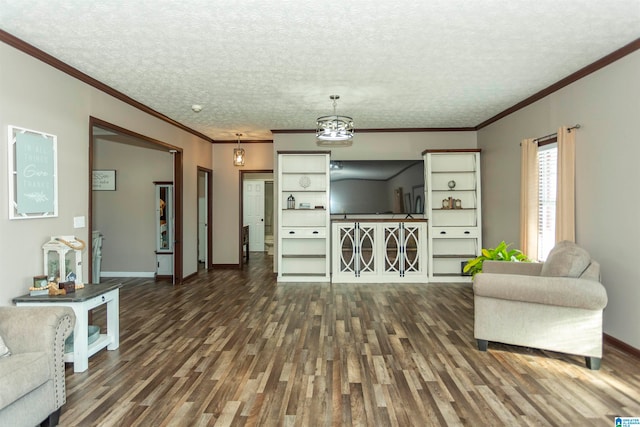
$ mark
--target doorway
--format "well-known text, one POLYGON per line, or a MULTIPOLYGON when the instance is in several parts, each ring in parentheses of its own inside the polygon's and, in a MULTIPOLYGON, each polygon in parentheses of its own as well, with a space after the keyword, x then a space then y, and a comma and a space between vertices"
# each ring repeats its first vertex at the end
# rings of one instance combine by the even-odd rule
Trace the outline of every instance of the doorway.
POLYGON ((198 184, 197 182, 198 204, 197 210, 198 220, 198 235, 197 239, 198 251, 198 271, 212 269, 213 262, 211 229, 212 219, 212 209, 213 175, 212 170, 201 167, 198 167, 198 184))
POLYGON ((240 269, 248 258, 244 252, 247 248, 242 243, 242 228, 249 225, 249 251, 254 252, 264 252, 273 254, 273 225, 274 221, 273 182, 273 170, 250 170, 248 171, 240 171, 240 223, 239 238, 240 246, 239 251, 240 269))
MULTIPOLYGON (((172 284, 181 284, 183 279, 183 249, 182 245, 183 227, 183 203, 182 198, 183 190, 182 149, 128 130, 90 116, 89 155, 89 182, 92 182, 92 176, 97 164, 106 165, 105 159, 96 159, 97 140, 105 147, 118 143, 130 148, 149 150, 149 156, 160 156, 167 169, 163 169, 169 179, 173 184, 174 218, 172 284)), ((117 164, 123 159, 116 156, 109 160, 107 168, 115 170, 116 180, 116 190, 109 194, 100 194, 99 198, 113 207, 113 212, 125 215, 121 223, 129 224, 138 214, 148 219, 143 225, 153 228, 154 215, 153 204, 147 217, 144 209, 136 204, 138 197, 149 189, 154 198, 153 177, 139 179, 127 177, 117 164), (142 188, 134 187, 134 183, 146 186, 142 188), (110 199, 120 198, 118 202, 111 203, 110 199)), ((140 236, 147 242, 146 234, 142 237, 137 229, 132 234, 117 239, 115 233, 105 234, 104 239, 105 244, 101 252, 103 258, 108 256, 108 250, 117 251, 120 257, 125 250, 138 251, 129 259, 137 257, 152 257, 151 266, 155 265, 155 254, 146 250, 140 251, 133 245, 142 239, 132 239, 133 236, 140 236)), ((96 201, 98 197, 90 187, 89 190, 88 228, 93 233, 95 226, 95 216, 98 211, 94 211, 96 201)), ((94 245, 87 245, 89 259, 94 260, 94 245)), ((129 274, 148 273, 149 267, 139 271, 133 271, 129 274)), ((94 262, 89 262, 89 277, 94 277, 92 269, 94 262)), ((152 231, 150 240, 156 232, 152 231)), ((130 272, 129 268, 123 271, 130 272)), ((151 245, 156 246, 152 240, 151 245)))

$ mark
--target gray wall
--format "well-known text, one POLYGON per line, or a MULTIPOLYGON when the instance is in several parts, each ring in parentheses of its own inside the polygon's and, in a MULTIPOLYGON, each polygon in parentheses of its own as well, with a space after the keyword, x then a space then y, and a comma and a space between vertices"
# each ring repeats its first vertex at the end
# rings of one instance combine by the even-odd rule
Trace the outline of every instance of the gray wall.
MULTIPOLYGON (((89 117, 93 116, 121 127, 183 149, 184 181, 184 276, 197 272, 197 165, 212 169, 212 144, 120 101, 42 62, 5 44, 0 42, 0 147, 0 164, 5 172, 7 167, 7 126, 12 125, 56 135, 58 139, 58 158, 59 216, 55 218, 18 220, 8 220, 8 177, 6 172, 0 174, 0 270, 4 282, 0 289, 0 305, 11 305, 14 297, 27 293, 34 275, 43 274, 43 255, 41 247, 51 236, 73 235, 88 242, 91 235, 87 227, 74 228, 73 217, 84 216, 88 224, 89 167, 89 117)), ((83 266, 89 266, 86 249, 83 255, 83 266)), ((85 267, 85 282, 88 278, 88 268, 85 267)))
POLYGON ((609 302, 604 314, 604 329, 606 333, 640 349, 640 311, 638 307, 640 300, 640 229, 637 218, 640 211, 638 188, 640 181, 640 138, 635 127, 640 116, 640 52, 636 52, 479 131, 478 136, 478 147, 482 149, 483 229, 484 246, 491 247, 503 239, 519 247, 519 192, 520 174, 519 143, 523 138, 543 136, 556 131, 562 125, 581 124, 576 136, 576 240, 602 265, 602 280, 608 292, 609 302))
POLYGON ((116 170, 116 191, 93 191, 93 230, 99 230, 104 236, 102 251, 102 271, 113 276, 129 276, 133 273, 145 273, 152 276, 156 269, 155 250, 156 246, 155 209, 155 190, 154 181, 171 181, 173 169, 171 155, 166 151, 161 151, 97 139, 94 146, 94 168, 116 170))

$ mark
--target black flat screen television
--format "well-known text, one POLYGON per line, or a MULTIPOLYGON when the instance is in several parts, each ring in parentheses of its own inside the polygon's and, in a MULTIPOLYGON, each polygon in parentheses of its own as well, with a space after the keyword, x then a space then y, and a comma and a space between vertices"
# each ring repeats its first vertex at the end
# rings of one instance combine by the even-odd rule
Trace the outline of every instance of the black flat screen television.
POLYGON ((330 174, 331 185, 330 190, 330 213, 334 215, 409 214, 422 214, 424 210, 424 165, 422 160, 346 160, 342 161, 331 161, 330 174))

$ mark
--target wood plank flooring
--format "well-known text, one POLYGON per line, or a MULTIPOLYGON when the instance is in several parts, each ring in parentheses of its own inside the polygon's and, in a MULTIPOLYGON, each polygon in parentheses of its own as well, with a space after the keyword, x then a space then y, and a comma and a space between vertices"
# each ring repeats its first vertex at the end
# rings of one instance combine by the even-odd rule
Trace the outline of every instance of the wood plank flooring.
MULTIPOLYGON (((613 426, 614 416, 640 416, 640 360, 606 344, 601 371, 586 370, 582 357, 491 343, 487 353, 477 351, 473 334, 473 298, 470 284, 369 285, 277 284, 271 271, 272 257, 253 252, 245 271, 204 271, 195 279, 179 287, 146 279, 123 280, 120 302, 120 349, 100 352, 89 359, 89 371, 74 374, 71 365, 66 365, 67 399, 60 421, 61 426, 439 426, 443 425, 494 426, 587 426, 613 426)), ((104 309, 94 311, 94 323, 105 327, 104 309)))

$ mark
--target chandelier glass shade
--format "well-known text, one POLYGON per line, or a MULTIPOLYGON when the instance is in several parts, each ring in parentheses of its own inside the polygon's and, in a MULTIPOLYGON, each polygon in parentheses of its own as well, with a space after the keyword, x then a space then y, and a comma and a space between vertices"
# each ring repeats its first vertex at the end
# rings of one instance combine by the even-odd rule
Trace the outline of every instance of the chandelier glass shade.
POLYGON ((325 116, 319 117, 316 122, 316 138, 321 141, 326 141, 330 142, 337 141, 348 141, 352 139, 354 134, 354 126, 352 117, 337 115, 336 113, 337 99, 339 99, 339 95, 331 95, 330 98, 333 102, 334 115, 325 116))
POLYGON ((245 162, 245 150, 241 148, 234 148, 233 155, 234 161, 234 165, 237 166, 244 166, 245 162))
POLYGON ((233 153, 233 162, 234 166, 244 166, 245 164, 245 150, 242 148, 240 148, 240 136, 242 136, 242 134, 235 134, 238 138, 238 144, 237 148, 234 148, 233 153))

